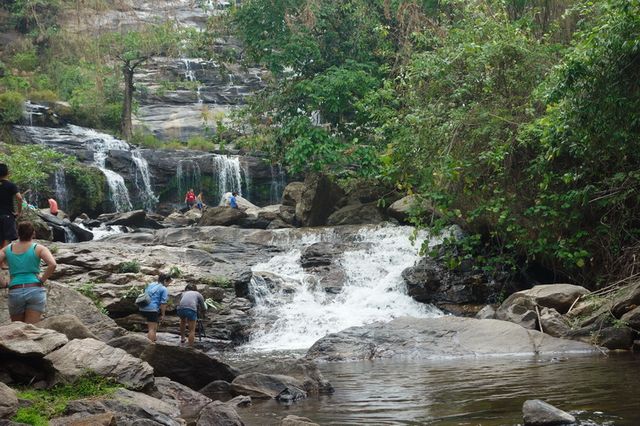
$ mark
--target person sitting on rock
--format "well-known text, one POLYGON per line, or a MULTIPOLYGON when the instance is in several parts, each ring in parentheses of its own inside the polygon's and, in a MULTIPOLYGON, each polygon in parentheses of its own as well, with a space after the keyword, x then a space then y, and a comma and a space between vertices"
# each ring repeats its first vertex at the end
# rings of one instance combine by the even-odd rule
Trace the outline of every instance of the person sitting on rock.
POLYGON ((44 284, 56 269, 57 264, 52 254, 48 248, 42 245, 34 243, 35 231, 33 224, 26 221, 18 224, 17 232, 19 240, 12 243, 0 251, 0 262, 7 261, 10 274, 8 304, 11 321, 19 321, 33 324, 40 321, 46 305, 46 292, 44 284), (40 264, 41 260, 48 264, 45 272, 41 275, 40 264))
POLYGON ((148 337, 150 341, 155 343, 157 338, 157 333, 158 323, 163 321, 165 315, 166 305, 168 301, 168 291, 165 285, 170 283, 172 279, 171 276, 165 273, 161 273, 158 278, 157 282, 152 282, 146 287, 145 292, 149 295, 150 303, 143 307, 140 307, 140 311, 147 321, 148 329, 148 337))
POLYGON ((195 338, 196 324, 199 310, 203 311, 206 310, 206 306, 204 298, 200 292, 198 292, 195 284, 189 283, 187 285, 177 308, 177 313, 180 318, 180 330, 181 344, 185 344, 185 328, 188 323, 188 346, 193 347, 195 338))
POLYGON ((189 209, 193 208, 196 202, 196 196, 194 191, 191 187, 188 192, 185 195, 185 200, 184 200, 186 204, 189 209))
POLYGON ((196 208, 200 210, 202 210, 204 206, 203 197, 203 192, 200 192, 196 198, 196 208))
POLYGON ((237 196, 240 194, 236 191, 233 191, 231 196, 229 200, 229 204, 231 208, 238 209, 237 196))

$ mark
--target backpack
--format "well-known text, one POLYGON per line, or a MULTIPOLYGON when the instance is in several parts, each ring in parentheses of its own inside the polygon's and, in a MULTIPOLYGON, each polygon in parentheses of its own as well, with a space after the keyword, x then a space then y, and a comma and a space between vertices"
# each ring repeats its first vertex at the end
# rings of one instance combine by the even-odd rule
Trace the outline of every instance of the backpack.
POLYGON ((195 193, 191 192, 190 191, 187 195, 187 201, 195 201, 196 199, 195 193))
MULTIPOLYGON (((140 308, 141 308, 145 307, 151 303, 151 294, 147 293, 146 288, 141 294, 136 297, 135 304, 140 308)), ((156 293, 158 289, 157 289, 152 293, 154 294, 156 293)))

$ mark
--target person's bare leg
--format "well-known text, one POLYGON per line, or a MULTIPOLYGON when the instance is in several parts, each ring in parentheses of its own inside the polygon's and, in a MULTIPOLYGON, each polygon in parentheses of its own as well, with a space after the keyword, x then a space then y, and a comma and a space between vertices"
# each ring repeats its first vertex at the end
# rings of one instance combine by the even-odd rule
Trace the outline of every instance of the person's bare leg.
POLYGON ((148 327, 148 339, 152 342, 156 343, 156 335, 158 324, 158 323, 153 322, 149 322, 147 323, 148 327))
POLYGON ((189 330, 188 343, 190 347, 193 347, 195 338, 196 321, 194 320, 189 320, 188 322, 189 330))
POLYGON ((40 322, 42 317, 42 312, 37 311, 29 309, 28 308, 25 312, 24 317, 24 321, 25 323, 34 324, 40 322))
MULTIPOLYGON (((8 240, 2 240, 2 242, 0 246, 0 250, 7 246, 8 245, 10 241, 8 240)), ((0 265, 1 268, 6 270, 7 268, 8 270, 8 265, 6 262, 6 257, 5 260, 2 261, 0 265)))
POLYGON ((18 321, 25 322, 25 313, 20 313, 22 314, 15 315, 11 315, 10 318, 12 322, 18 321))
POLYGON ((185 342, 185 336, 186 320, 187 322, 186 318, 180 318, 180 342, 183 343, 185 342))

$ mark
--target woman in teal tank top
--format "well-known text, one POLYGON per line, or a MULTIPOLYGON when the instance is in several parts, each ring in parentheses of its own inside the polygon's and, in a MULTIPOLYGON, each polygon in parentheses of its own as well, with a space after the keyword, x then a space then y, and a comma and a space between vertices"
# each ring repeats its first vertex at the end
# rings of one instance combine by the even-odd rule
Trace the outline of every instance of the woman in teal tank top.
POLYGON ((28 323, 36 323, 40 321, 46 305, 46 293, 44 284, 54 271, 57 265, 55 259, 47 247, 32 242, 35 235, 34 227, 31 222, 22 222, 18 224, 19 241, 12 243, 0 251, 0 263, 6 259, 9 267, 10 279, 6 285, 9 289, 9 310, 11 321, 20 321, 28 323), (44 274, 40 275, 40 263, 42 259, 47 265, 44 274))

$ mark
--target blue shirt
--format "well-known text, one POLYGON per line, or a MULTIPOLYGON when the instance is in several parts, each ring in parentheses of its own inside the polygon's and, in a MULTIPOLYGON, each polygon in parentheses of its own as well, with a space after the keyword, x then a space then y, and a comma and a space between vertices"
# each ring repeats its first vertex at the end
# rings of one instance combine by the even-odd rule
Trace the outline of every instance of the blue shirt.
POLYGON ((166 287, 159 283, 155 282, 149 284, 145 290, 145 292, 149 294, 151 301, 148 305, 144 307, 139 309, 140 311, 151 312, 158 312, 160 309, 160 305, 167 303, 168 299, 168 291, 166 287))
POLYGON ((238 208, 237 201, 236 202, 236 197, 232 195, 230 198, 230 207, 233 208, 238 208))

